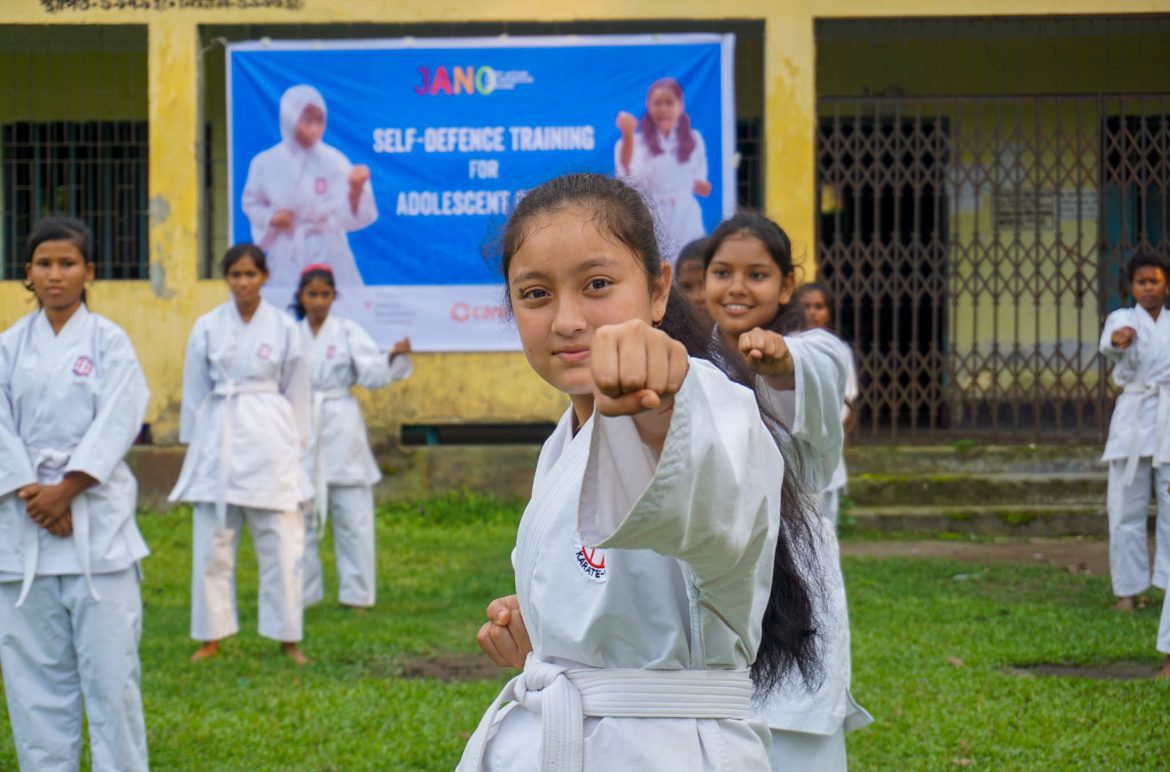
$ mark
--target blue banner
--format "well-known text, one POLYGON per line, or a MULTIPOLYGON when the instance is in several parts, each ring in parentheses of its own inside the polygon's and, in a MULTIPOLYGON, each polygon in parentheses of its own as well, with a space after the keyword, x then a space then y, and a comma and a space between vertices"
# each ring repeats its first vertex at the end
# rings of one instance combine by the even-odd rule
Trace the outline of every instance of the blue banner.
POLYGON ((671 257, 689 240, 709 231, 734 208, 733 37, 720 35, 640 36, 242 43, 229 47, 229 139, 232 240, 258 242, 268 254, 272 275, 266 292, 284 306, 303 267, 320 262, 333 266, 347 314, 359 318, 383 344, 409 333, 417 349, 492 350, 517 348, 514 332, 503 321, 501 279, 492 258, 507 215, 526 190, 556 175, 580 170, 620 175, 639 187, 654 211, 664 255, 671 257))

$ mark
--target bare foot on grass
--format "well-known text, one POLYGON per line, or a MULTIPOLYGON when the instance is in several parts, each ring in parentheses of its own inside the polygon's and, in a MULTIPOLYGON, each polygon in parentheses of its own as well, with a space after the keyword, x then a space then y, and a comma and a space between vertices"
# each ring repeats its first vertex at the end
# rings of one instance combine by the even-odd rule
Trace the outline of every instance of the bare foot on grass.
POLYGON ((289 657, 299 666, 304 666, 310 664, 311 660, 303 653, 296 642, 285 642, 281 644, 281 650, 283 654, 289 657))
POLYGON ((342 603, 341 605, 351 612, 358 613, 369 613, 371 607, 354 605, 342 603))
POLYGON ((205 641, 190 658, 191 662, 196 662, 208 659, 217 656, 219 652, 219 641, 205 641))
POLYGON ((1159 673, 1158 678, 1165 679, 1170 678, 1170 655, 1167 655, 1164 661, 1159 673))
POLYGON ((1121 596, 1111 608, 1113 611, 1124 612, 1130 612, 1134 611, 1136 607, 1134 596, 1121 596))

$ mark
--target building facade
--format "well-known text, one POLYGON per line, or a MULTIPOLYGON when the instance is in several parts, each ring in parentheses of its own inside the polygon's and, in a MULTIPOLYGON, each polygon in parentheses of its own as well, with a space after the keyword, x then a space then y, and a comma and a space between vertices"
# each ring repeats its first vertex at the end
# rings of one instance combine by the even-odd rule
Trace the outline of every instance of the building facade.
MULTIPOLYGON (((1170 154, 1170 2, 1062 0, 945 4, 920 0, 704 3, 685 0, 567 6, 520 1, 448 5, 400 0, 8 0, 0 9, 0 195, 0 326, 34 308, 23 283, 22 238, 38 215, 63 210, 83 215, 94 227, 101 269, 90 304, 128 329, 142 359, 154 395, 148 415, 156 442, 175 440, 184 347, 193 320, 228 296, 212 266, 227 245, 224 43, 237 40, 712 31, 735 33, 740 197, 783 223, 808 278, 819 272, 834 294, 841 332, 855 345, 864 379, 861 438, 1100 438, 1110 397, 1094 345, 1102 316, 1119 303, 1118 268, 1136 248, 1165 248, 1170 154)), ((414 378, 365 398, 374 444, 396 442, 404 425, 436 438, 447 425, 539 425, 556 419, 566 402, 531 373, 520 354, 417 354, 414 378)))

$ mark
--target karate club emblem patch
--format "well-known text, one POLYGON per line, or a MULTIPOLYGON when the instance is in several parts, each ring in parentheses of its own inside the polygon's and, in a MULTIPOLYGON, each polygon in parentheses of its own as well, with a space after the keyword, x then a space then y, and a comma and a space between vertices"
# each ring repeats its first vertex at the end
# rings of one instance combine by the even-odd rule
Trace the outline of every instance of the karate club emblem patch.
POLYGON ((261 343, 257 350, 255 355, 264 360, 268 360, 272 354, 272 348, 266 343, 261 343))
POLYGON ((77 358, 72 368, 72 372, 79 377, 87 377, 93 372, 94 366, 93 360, 87 356, 82 355, 77 358))
POLYGON ((322 195, 326 194, 328 185, 325 177, 318 177, 315 181, 315 194, 322 195))
POLYGON ((327 359, 332 359, 336 357, 337 351, 336 346, 331 344, 327 348, 325 354, 327 359))
POLYGON ((582 545, 576 551, 575 558, 581 570, 587 577, 596 582, 603 583, 607 578, 606 565, 604 552, 596 548, 592 548, 582 545))

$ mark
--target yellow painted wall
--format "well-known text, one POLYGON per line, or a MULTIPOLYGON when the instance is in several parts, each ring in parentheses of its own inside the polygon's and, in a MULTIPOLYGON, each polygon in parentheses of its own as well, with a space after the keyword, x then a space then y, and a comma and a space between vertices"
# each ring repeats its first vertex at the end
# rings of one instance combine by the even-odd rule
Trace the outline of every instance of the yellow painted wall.
MULTIPOLYGON (((767 139, 765 209, 789 229, 797 256, 811 260, 814 229, 815 19, 840 17, 993 14, 1143 13, 1169 10, 1170 2, 1146 0, 958 0, 945 4, 932 0, 731 0, 718 4, 697 0, 607 0, 570 6, 533 0, 473 0, 456 3, 427 0, 270 0, 265 8, 251 8, 252 0, 136 0, 145 10, 104 10, 102 0, 6 0, 0 4, 0 25, 25 25, 30 32, 44 32, 44 25, 85 25, 98 37, 105 25, 147 25, 149 44, 145 62, 148 118, 150 122, 151 282, 101 282, 94 292, 94 306, 131 332, 154 392, 147 420, 155 422, 157 438, 173 438, 181 377, 181 351, 193 319, 226 297, 218 281, 199 281, 202 229, 200 206, 200 25, 383 23, 560 22, 614 19, 763 19, 765 26, 763 90, 767 139)), ((415 377, 376 395, 367 405, 374 435, 388 433, 399 422, 550 420, 560 412, 565 399, 535 379, 519 354, 417 355, 415 377)), ((28 310, 26 294, 17 281, 0 282, 0 326, 6 326, 28 310)))

